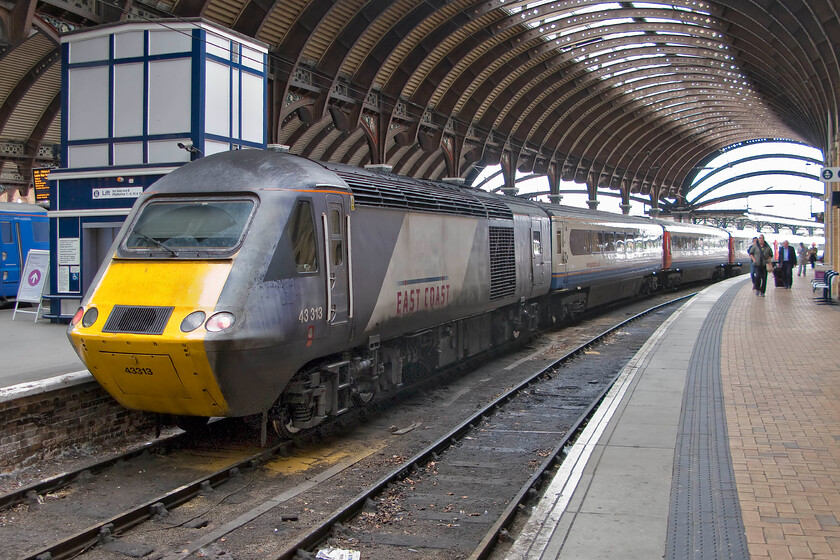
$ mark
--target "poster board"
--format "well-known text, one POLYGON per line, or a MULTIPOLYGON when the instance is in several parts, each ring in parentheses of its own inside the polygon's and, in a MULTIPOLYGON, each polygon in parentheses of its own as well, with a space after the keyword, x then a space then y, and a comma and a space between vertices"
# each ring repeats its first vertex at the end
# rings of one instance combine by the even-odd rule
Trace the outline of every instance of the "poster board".
POLYGON ((21 275, 12 319, 14 320, 17 313, 34 313, 36 322, 41 310, 41 305, 43 292, 48 277, 50 260, 49 251, 33 249, 28 252, 23 271, 21 275), (38 307, 36 311, 18 309, 20 302, 33 303, 37 303, 38 307))

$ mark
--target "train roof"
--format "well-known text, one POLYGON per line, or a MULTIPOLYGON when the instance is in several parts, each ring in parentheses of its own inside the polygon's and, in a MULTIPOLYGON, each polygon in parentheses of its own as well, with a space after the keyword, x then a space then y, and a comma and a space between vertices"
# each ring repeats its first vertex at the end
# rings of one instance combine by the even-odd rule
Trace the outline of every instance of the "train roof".
POLYGON ((45 208, 34 204, 24 203, 4 202, 0 202, 0 213, 10 213, 33 214, 41 214, 46 216, 47 212, 45 208))
MULTIPOLYGON (((461 185, 411 178, 384 171, 370 170, 343 164, 320 162, 326 169, 334 172, 346 182, 353 193, 356 204, 363 206, 383 207, 417 211, 512 220, 513 212, 511 206, 503 197, 461 185)), ((513 200, 516 206, 527 201, 513 200)))
POLYGON ((617 227, 655 227, 661 231, 662 226, 656 223, 649 218, 642 216, 635 216, 568 206, 543 203, 537 203, 542 209, 552 217, 556 217, 566 219, 601 225, 609 224, 613 224, 617 227))
POLYGON ((234 150, 204 157, 176 169, 155 182, 146 192, 150 194, 163 193, 222 193, 294 188, 299 189, 308 189, 322 187, 331 187, 344 190, 348 187, 332 173, 317 163, 307 159, 279 152, 259 150, 234 150))
POLYGON ((721 229, 709 226, 702 225, 683 222, 677 222, 666 220, 656 219, 655 222, 660 224, 668 231, 672 233, 679 233, 703 235, 712 235, 718 237, 729 237, 729 233, 721 229))

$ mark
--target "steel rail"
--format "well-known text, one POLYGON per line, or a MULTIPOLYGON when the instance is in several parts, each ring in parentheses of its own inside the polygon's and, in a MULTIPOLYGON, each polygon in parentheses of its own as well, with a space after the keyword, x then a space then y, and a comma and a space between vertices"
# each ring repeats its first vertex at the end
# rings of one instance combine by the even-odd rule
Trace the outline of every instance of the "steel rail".
POLYGON ((34 553, 29 553, 21 560, 36 560, 46 558, 53 560, 59 560, 76 556, 99 542, 106 540, 110 535, 121 532, 147 520, 162 512, 162 508, 166 510, 180 506, 200 493, 208 485, 213 488, 239 475, 241 469, 253 467, 291 445, 291 442, 282 442, 270 448, 217 471, 211 475, 202 477, 172 490, 99 523, 93 525, 34 553))
MULTIPOLYGON (((345 522, 353 517, 363 509, 368 500, 382 492, 392 483, 404 479, 413 471, 433 460, 450 446, 458 442, 462 437, 475 428, 478 422, 492 414, 522 391, 567 362, 633 321, 667 306, 683 301, 694 296, 696 292, 657 305, 624 320, 575 348, 498 397, 423 450, 404 462, 371 486, 332 513, 325 521, 274 556, 275 560, 293 560, 299 550, 310 550, 326 539, 336 524, 345 522)), ((545 473, 560 457, 563 448, 582 427, 614 382, 615 378, 577 420, 562 441, 523 486, 497 521, 485 535, 470 558, 481 559, 487 558, 495 545, 499 531, 509 525, 516 513, 518 506, 527 498, 529 491, 536 486, 545 473)))
POLYGON ((40 481, 32 483, 10 492, 0 495, 0 511, 31 500, 35 497, 57 491, 71 484, 81 475, 86 472, 96 474, 112 466, 118 462, 134 458, 161 447, 174 448, 180 447, 188 436, 186 432, 144 443, 139 447, 119 454, 102 461, 61 473, 40 481))

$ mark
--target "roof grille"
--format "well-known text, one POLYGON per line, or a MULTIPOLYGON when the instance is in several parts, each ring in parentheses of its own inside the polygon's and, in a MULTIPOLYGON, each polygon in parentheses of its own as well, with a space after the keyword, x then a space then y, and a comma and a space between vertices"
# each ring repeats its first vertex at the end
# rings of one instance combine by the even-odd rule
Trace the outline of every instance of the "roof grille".
POLYGON ((490 273, 490 301, 511 297, 515 294, 516 276, 516 260, 514 246, 514 228, 491 227, 489 229, 490 273))
POLYGON ((343 168, 329 168, 337 174, 349 185, 353 192, 355 203, 364 206, 395 208, 416 211, 512 220, 512 212, 506 204, 494 196, 479 196, 463 188, 419 180, 371 173, 359 173, 343 168))
POLYGON ((170 307, 126 306, 115 305, 102 331, 117 333, 150 334, 158 335, 162 334, 174 308, 170 307))

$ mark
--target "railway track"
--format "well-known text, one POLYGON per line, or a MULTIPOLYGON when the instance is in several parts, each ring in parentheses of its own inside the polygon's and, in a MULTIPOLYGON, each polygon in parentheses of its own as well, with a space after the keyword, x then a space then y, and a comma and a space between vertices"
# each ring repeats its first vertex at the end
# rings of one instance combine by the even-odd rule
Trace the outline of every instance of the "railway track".
POLYGON ((617 377, 615 373, 602 370, 599 378, 578 378, 575 382, 557 374, 565 365, 622 328, 643 316, 691 296, 686 296, 636 315, 603 332, 550 364, 494 400, 432 444, 394 469, 386 476, 334 512, 329 518, 275 556, 276 560, 293 560, 300 550, 311 551, 330 538, 330 547, 351 548, 364 544, 367 557, 398 558, 393 549, 407 549, 423 558, 451 557, 451 551, 464 552, 464 543, 476 543, 468 558, 477 560, 488 557, 499 537, 512 520, 517 510, 529 497, 535 495, 542 480, 549 470, 562 460, 563 450, 584 424, 617 377), (550 402, 552 396, 562 396, 560 408, 550 402), (482 499, 470 499, 470 490, 476 490, 482 499), (412 524, 401 523, 411 515, 412 524))
MULTIPOLYGON (((591 408, 607 388, 609 379, 588 379, 575 389, 566 381, 560 381, 552 371, 582 353, 615 330, 619 325, 580 345, 562 358, 518 385, 405 461, 390 461, 399 464, 378 481, 362 481, 359 492, 341 508, 310 523, 310 528, 294 528, 294 537, 281 530, 278 541, 262 550, 269 556, 292 559, 298 551, 310 550, 336 530, 337 523, 345 525, 336 535, 337 544, 362 543, 350 534, 365 534, 363 546, 420 549, 424 539, 403 538, 399 541, 387 536, 387 531, 374 531, 377 520, 387 520, 386 526, 401 522, 410 514, 419 534, 450 533, 447 548, 454 542, 493 542, 521 502, 531 494, 544 472, 556 463, 566 442, 585 416, 582 412, 591 408), (496 411, 508 408, 517 395, 528 394, 533 398, 545 400, 560 395, 567 399, 575 391, 577 402, 563 406, 563 415, 551 408, 530 415, 540 429, 522 429, 523 415, 496 411), (519 488, 515 496, 506 496, 485 504, 470 499, 471 492, 466 492, 471 476, 495 482, 497 486, 519 488), (513 448, 529 451, 528 468, 516 468, 516 461, 505 461, 513 448), (496 447, 497 454, 478 460, 478 452, 496 447), (463 527, 464 536, 451 537, 452 529, 463 527), (403 496, 412 494, 414 499, 397 506, 403 496), (542 385, 548 381, 559 382, 552 390, 542 385), (508 475, 517 470, 523 474, 514 480, 508 475), (495 439, 496 444, 481 443, 488 436, 495 439), (501 446, 497 443, 506 439, 510 444, 501 446), (503 465, 495 473, 493 465, 503 465), (532 389, 539 381, 541 389, 532 389), (548 426, 548 419, 557 420, 548 426)), ((169 511, 195 497, 210 494, 212 489, 277 456, 280 448, 274 447, 147 499, 131 509, 105 519, 51 545, 26 554, 25 558, 68 558, 90 548, 92 557, 107 557, 101 544, 113 551, 121 533, 149 519, 160 520, 169 511)), ((183 546, 168 545, 157 557, 184 558, 196 552, 206 555, 215 548, 213 542, 236 541, 231 535, 272 509, 295 500, 319 485, 363 464, 364 455, 342 461, 322 470, 307 481, 285 489, 272 498, 237 514, 232 521, 214 523, 215 529, 183 546)), ((296 515, 280 513, 281 520, 299 521, 296 515)), ((319 516, 314 512, 300 521, 304 524, 319 516)), ((29 489, 29 499, 40 493, 37 489, 29 489)), ((444 542, 439 534, 433 539, 439 544, 444 542)))

